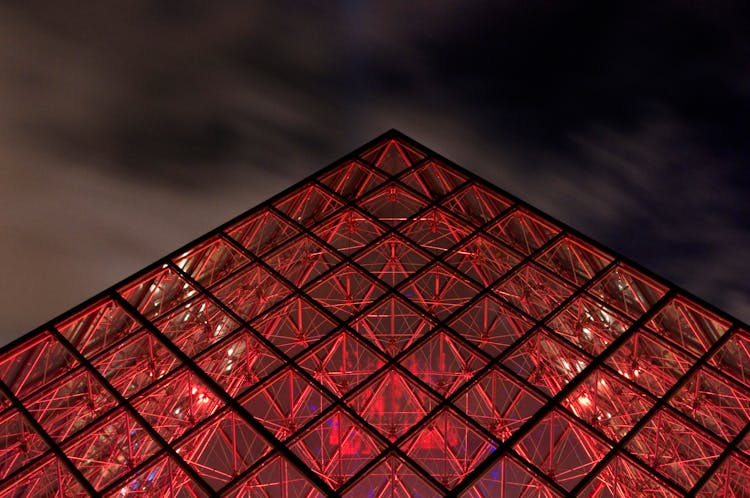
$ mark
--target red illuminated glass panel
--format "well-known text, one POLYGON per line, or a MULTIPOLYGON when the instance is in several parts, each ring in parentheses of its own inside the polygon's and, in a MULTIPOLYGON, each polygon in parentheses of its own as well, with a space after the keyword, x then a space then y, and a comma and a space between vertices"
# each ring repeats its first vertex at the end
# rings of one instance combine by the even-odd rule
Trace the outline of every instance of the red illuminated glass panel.
POLYGON ((403 498, 415 496, 439 496, 438 490, 423 477, 416 472, 398 456, 390 454, 380 463, 372 469, 342 496, 352 498, 367 496, 378 496, 396 498, 403 498))
POLYGON ((299 365, 308 372, 319 382, 339 397, 356 387, 384 364, 383 360, 367 347, 364 343, 348 333, 340 333, 330 339, 300 360, 299 365))
POLYGON ((290 356, 294 356, 315 343, 334 329, 336 325, 333 320, 321 310, 308 301, 300 297, 293 297, 265 313, 252 323, 252 327, 284 353, 290 356))
POLYGON ((298 234, 298 229, 273 211, 268 209, 264 209, 248 217, 226 231, 226 233, 254 254, 261 255, 278 246, 298 234))
POLYGON ((0 488, 0 498, 16 498, 24 496, 88 496, 84 489, 75 479, 72 474, 62 462, 50 456, 46 458, 41 462, 33 466, 3 482, 0 488))
POLYGON ((626 445, 627 449, 661 474, 674 481, 685 489, 690 489, 721 452, 722 447, 709 436, 666 409, 659 409, 626 445))
POLYGON ((420 306, 431 314, 442 320, 458 310, 474 294, 478 293, 478 289, 467 280, 457 275, 455 271, 442 264, 435 264, 428 269, 424 271, 414 280, 405 285, 400 289, 403 296, 420 306))
POLYGON ((359 203, 359 206, 381 222, 393 226, 397 225, 401 223, 423 209, 428 203, 419 196, 397 183, 393 182, 380 188, 376 191, 369 195, 359 203))
POLYGON ((245 320, 250 320, 290 294, 290 290, 268 271, 258 265, 253 266, 241 271, 233 277, 224 281, 211 291, 212 293, 245 320))
POLYGON ((335 489, 340 487, 359 470, 381 452, 383 446, 376 439, 344 412, 337 410, 313 426, 290 447, 311 469, 335 489))
POLYGON ((659 333, 660 337, 666 337, 680 346, 697 355, 701 355, 720 337, 726 332, 729 323, 719 319, 708 312, 682 298, 670 300, 648 323, 651 328, 659 333))
POLYGON ((750 334, 743 330, 738 330, 733 332, 731 337, 719 347, 709 360, 709 363, 722 372, 730 376, 747 387, 750 386, 750 334))
POLYGON ((634 318, 638 318, 647 311, 666 293, 666 288, 627 266, 620 264, 608 272, 603 278, 599 280, 589 289, 590 293, 598 297, 613 307, 634 318))
POLYGON ((409 242, 395 235, 391 235, 379 241, 357 255, 354 260, 366 270, 390 286, 395 286, 405 279, 409 277, 431 260, 431 256, 409 242))
POLYGON ((511 344, 520 339, 523 334, 532 327, 533 322, 503 303, 492 295, 486 295, 473 303, 450 323, 451 328, 489 354, 494 356, 506 350, 511 344))
POLYGON ((347 403, 385 437, 393 442, 427 416, 432 409, 437 403, 436 399, 424 389, 398 371, 390 370, 385 372, 362 389, 347 403))
POLYGON ((48 447, 42 439, 33 428, 28 420, 16 410, 8 410, 0 414, 0 479, 4 479, 20 468, 47 451, 48 447))
POLYGON ((500 277, 505 274, 521 261, 521 257, 516 253, 494 242, 486 236, 478 235, 446 256, 445 260, 466 275, 485 286, 490 286, 500 277))
POLYGON ((469 221, 475 225, 480 226, 494 219, 504 211, 511 205, 511 201, 483 186, 479 184, 470 184, 463 188, 459 191, 442 202, 442 206, 469 221))
POLYGON ((18 345, 5 353, 0 361, 0 378, 3 382, 17 397, 22 398, 53 381, 72 369, 77 363, 71 354, 48 332, 43 332, 33 339, 18 345))
POLYGON ((423 153, 397 140, 390 140, 383 145, 379 146, 365 153, 361 156, 364 160, 374 165, 388 174, 395 175, 407 168, 424 157, 423 153))
POLYGON ((452 488, 464 477, 474 469, 476 465, 497 449, 497 444, 470 425, 451 410, 445 409, 424 423, 413 436, 400 445, 403 451, 443 485, 447 488, 452 488))
POLYGON ((435 199, 442 197, 463 183, 466 179, 465 175, 459 172, 438 162, 430 161, 401 177, 400 180, 428 198, 435 199))
POLYGON ((287 369, 266 382, 259 385, 257 389, 240 401, 242 405, 255 419, 259 421, 280 440, 286 440, 296 433, 331 404, 330 399, 318 388, 298 372, 292 369, 287 369))
POLYGON ((319 302, 322 306, 341 319, 345 319, 360 311, 384 293, 382 286, 349 264, 344 264, 335 272, 324 277, 317 281, 308 292, 311 297, 319 302))
POLYGON ((266 256, 266 263, 293 285, 297 287, 301 287, 321 274, 329 270, 339 262, 340 258, 333 253, 331 249, 326 248, 310 237, 303 236, 288 243, 283 247, 266 256))
POLYGON ((455 405, 476 422, 480 424, 489 432, 499 439, 505 440, 509 437, 543 406, 545 401, 537 394, 532 392, 520 382, 509 374, 499 369, 493 368, 474 383, 455 401, 455 405))
POLYGON ((158 490, 159 495, 168 498, 175 498, 183 496, 194 497, 207 497, 208 493, 188 475, 182 467, 172 457, 164 456, 152 463, 148 463, 124 479, 110 485, 102 494, 107 497, 118 498, 125 496, 148 496, 158 490))
POLYGON ((559 232, 559 229, 544 221, 537 216, 523 210, 517 210, 508 214, 488 228, 488 232, 500 240, 525 254, 529 254, 541 246, 559 232))
POLYGON ((255 498, 259 496, 293 498, 324 498, 323 494, 293 466, 281 457, 276 457, 266 463, 246 477, 242 479, 222 496, 233 498, 255 498))
POLYGON ((750 475, 750 464, 747 459, 743 459, 738 453, 732 453, 730 457, 723 461, 717 470, 696 495, 703 498, 721 496, 729 498, 740 498, 747 495, 747 476, 750 475))
POLYGON ((371 168, 357 161, 351 161, 336 168, 329 173, 321 177, 320 181, 338 194, 347 199, 354 199, 360 197, 365 193, 383 182, 386 177, 382 174, 371 168))
POLYGON ((342 202, 316 185, 312 184, 303 187, 280 200, 275 202, 274 206, 293 220, 300 224, 308 226, 321 220, 344 204, 342 202))
POLYGON ((142 315, 149 319, 154 319, 164 314, 182 302, 196 295, 197 291, 174 271, 168 268, 163 268, 148 274, 129 286, 119 291, 142 315))
POLYGON ((370 217, 359 210, 351 208, 340 211, 321 224, 313 227, 312 231, 326 243, 345 255, 350 255, 368 246, 386 230, 370 217))
POLYGON ((248 258, 222 239, 215 239, 204 244, 173 259, 174 263, 185 273, 205 287, 209 286, 248 263, 248 258))
POLYGON ((431 209, 422 213, 398 228, 398 231, 414 243, 434 254, 438 254, 453 247, 471 233, 471 228, 459 219, 440 209, 431 209))
POLYGON ((557 278, 532 263, 528 263, 516 271, 513 275, 496 285, 494 289, 498 295, 536 319, 540 319, 552 312, 557 306, 573 292, 572 288, 557 278))
POLYGON ((676 498, 684 496, 683 492, 677 488, 671 483, 661 478, 650 470, 636 463, 624 455, 617 455, 597 474, 595 480, 584 489, 583 495, 593 497, 632 496, 648 496, 656 498, 676 498))
POLYGON ((406 368, 441 395, 446 397, 465 383, 482 367, 486 364, 486 360, 472 351, 471 349, 443 331, 440 331, 414 349, 402 362, 406 368))
POLYGON ((557 241, 536 259, 556 274, 579 286, 584 284, 612 261, 611 257, 581 241, 570 236, 566 236, 557 241))
POLYGON ((109 299, 88 308, 71 319, 58 324, 57 328, 70 343, 85 356, 90 356, 114 343, 121 341, 136 329, 137 325, 136 320, 129 315, 115 302, 109 299))
POLYGON ((547 330, 539 329, 533 333, 514 349, 503 356, 503 362, 511 371, 548 395, 554 395, 583 370, 590 362, 589 358, 557 338, 547 330))
POLYGON ((394 296, 389 296, 375 306, 369 309, 364 313, 351 325, 355 331, 366 338, 383 352, 391 356, 396 356, 429 331, 435 325, 424 312, 416 309, 406 301, 394 296))
POLYGON ((519 455, 535 465, 568 491, 572 490, 577 483, 593 468, 596 463, 608 453, 610 446, 580 425, 559 412, 555 411, 545 417, 519 442, 515 448, 519 455))
POLYGON ((547 482, 533 473, 533 471, 509 457, 503 457, 484 474, 460 497, 464 498, 517 497, 527 496, 537 498, 556 498, 564 495, 551 482, 547 482))

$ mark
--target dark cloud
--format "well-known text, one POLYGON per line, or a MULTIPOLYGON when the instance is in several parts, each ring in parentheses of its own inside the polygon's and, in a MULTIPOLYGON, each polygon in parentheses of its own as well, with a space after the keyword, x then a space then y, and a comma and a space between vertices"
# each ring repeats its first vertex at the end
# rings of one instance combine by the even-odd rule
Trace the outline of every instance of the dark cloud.
POLYGON ((395 127, 566 222, 743 319, 750 319, 750 263, 745 256, 750 238, 749 176, 750 80, 747 8, 742 2, 290 2, 104 1, 71 7, 60 2, 30 0, 0 5, 0 259, 0 295, 5 341, 23 333, 312 172, 388 128, 395 127))

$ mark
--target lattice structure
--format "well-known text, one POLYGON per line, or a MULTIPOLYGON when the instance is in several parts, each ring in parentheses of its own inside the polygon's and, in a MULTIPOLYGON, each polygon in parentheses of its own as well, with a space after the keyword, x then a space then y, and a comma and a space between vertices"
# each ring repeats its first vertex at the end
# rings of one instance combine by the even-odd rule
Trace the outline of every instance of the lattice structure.
POLYGON ((738 321, 702 303, 399 134, 391 132, 0 351, 0 496, 209 496, 307 498, 323 496, 380 497, 657 496, 749 496, 750 475, 750 333, 738 321))

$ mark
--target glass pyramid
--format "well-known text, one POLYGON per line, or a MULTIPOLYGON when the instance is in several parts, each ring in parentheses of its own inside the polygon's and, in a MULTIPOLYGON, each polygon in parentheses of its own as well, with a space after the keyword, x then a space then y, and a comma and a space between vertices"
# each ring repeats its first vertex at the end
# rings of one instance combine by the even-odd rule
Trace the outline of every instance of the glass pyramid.
POLYGON ((692 297, 393 130, 318 173, 0 350, 0 497, 52 496, 231 497, 519 497, 750 496, 750 332, 738 321, 692 297))

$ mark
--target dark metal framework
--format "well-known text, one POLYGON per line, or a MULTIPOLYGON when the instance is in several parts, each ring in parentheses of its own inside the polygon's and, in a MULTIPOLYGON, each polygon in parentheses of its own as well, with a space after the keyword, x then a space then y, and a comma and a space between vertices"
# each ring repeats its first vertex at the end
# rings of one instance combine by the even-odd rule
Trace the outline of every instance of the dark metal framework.
POLYGON ((0 350, 0 497, 41 496, 424 497, 609 496, 750 496, 750 333, 745 325, 400 134, 392 130, 330 166, 0 350))

